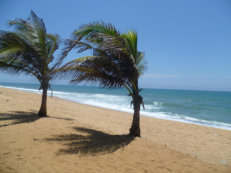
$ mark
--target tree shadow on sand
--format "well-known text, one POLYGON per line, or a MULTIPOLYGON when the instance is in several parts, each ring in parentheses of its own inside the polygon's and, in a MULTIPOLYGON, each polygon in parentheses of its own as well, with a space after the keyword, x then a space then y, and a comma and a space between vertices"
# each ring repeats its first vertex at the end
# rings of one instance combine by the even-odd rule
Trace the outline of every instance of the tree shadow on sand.
POLYGON ((13 121, 9 124, 6 124, 0 125, 0 127, 8 126, 13 125, 24 123, 30 123, 35 121, 39 118, 35 112, 31 112, 17 111, 12 111, 14 112, 6 113, 0 113, 0 121, 12 120, 13 121))
POLYGON ((78 134, 57 135, 52 138, 48 138, 44 140, 49 141, 57 141, 62 143, 67 147, 64 149, 60 149, 57 154, 59 155, 62 154, 70 154, 91 155, 95 155, 111 153, 116 151, 117 150, 126 146, 134 140, 134 137, 127 135, 113 135, 107 134, 103 132, 91 129, 74 127, 74 128, 79 134, 78 134))
MULTIPOLYGON (((4 124, 0 125, 0 127, 10 126, 13 125, 25 123, 31 123, 41 118, 41 117, 38 117, 37 112, 33 111, 29 112, 19 111, 13 111, 9 113, 0 113, 0 122, 3 121, 12 120, 11 123, 7 124, 4 124)), ((66 120, 72 120, 74 119, 60 117, 48 116, 46 117, 42 117, 44 118, 50 118, 66 120)))

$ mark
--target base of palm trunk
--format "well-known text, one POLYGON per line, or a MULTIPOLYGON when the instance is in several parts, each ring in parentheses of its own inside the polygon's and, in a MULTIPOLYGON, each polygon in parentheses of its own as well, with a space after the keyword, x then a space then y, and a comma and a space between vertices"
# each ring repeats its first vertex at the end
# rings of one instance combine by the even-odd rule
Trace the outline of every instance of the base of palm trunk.
POLYGON ((140 137, 140 128, 138 127, 132 127, 130 130, 130 131, 129 135, 137 137, 140 137))
POLYGON ((41 109, 38 113, 38 116, 41 117, 46 117, 47 115, 46 111, 41 111, 41 109))

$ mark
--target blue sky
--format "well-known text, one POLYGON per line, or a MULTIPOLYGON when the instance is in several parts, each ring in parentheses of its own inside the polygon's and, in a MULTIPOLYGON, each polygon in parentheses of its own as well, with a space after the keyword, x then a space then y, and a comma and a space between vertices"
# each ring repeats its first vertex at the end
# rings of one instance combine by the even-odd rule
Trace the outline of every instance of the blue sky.
MULTIPOLYGON (((231 0, 161 0, 157 1, 119 0, 115 1, 107 0, 86 0, 82 1, 74 0, 41 0, 37 1, 31 0, 1 0, 0 5, 0 30, 8 30, 7 21, 16 17, 26 19, 29 15, 32 9, 39 17, 43 18, 49 33, 58 34, 63 38, 68 38, 73 30, 77 29, 80 25, 95 21, 101 20, 112 23, 122 32, 132 29, 138 32, 139 40, 139 50, 144 51, 148 67, 145 75, 140 78, 140 86, 147 88, 193 89, 200 90, 222 90, 231 91, 231 0)), ((0 82, 20 82, 35 83, 35 79, 21 75, 14 77, 0 73, 0 82)), ((68 60, 82 56, 72 52, 68 58, 68 60)))

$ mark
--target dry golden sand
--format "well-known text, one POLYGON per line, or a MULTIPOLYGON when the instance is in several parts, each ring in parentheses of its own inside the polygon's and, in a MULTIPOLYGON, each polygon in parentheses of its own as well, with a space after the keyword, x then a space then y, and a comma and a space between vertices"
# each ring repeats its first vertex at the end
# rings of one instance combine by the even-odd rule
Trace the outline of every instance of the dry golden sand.
POLYGON ((88 172, 123 173, 146 172, 165 173, 169 172, 186 173, 190 172, 201 173, 211 173, 215 172, 220 173, 231 173, 231 131, 212 128, 189 124, 151 118, 142 116, 141 121, 142 137, 134 139, 126 135, 128 132, 132 118, 131 114, 120 112, 79 104, 56 98, 48 98, 48 113, 49 117, 45 118, 37 119, 36 114, 40 105, 41 95, 2 88, 0 88, 0 172, 14 172, 27 173, 44 172, 88 172))

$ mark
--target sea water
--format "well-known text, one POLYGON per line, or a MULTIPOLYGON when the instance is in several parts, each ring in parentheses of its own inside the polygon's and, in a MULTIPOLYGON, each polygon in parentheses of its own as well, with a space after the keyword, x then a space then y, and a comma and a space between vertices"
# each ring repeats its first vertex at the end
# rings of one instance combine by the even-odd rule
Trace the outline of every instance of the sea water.
MULTIPOLYGON (((141 109, 141 115, 164 119, 177 121, 196 124, 231 130, 231 92, 213 91, 201 91, 181 90, 159 89, 148 89, 144 88, 141 93, 145 106, 145 110, 141 109)), ((133 109, 131 105, 131 97, 129 97, 126 89, 112 89, 89 86, 63 85, 52 85, 53 96, 64 99, 85 104, 106 108, 126 112, 132 113, 133 109)), ((0 83, 0 87, 3 87, 41 94, 42 90, 38 90, 40 84, 30 84, 8 83, 0 83)), ((47 94, 51 95, 50 89, 47 94)))

